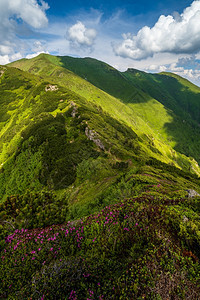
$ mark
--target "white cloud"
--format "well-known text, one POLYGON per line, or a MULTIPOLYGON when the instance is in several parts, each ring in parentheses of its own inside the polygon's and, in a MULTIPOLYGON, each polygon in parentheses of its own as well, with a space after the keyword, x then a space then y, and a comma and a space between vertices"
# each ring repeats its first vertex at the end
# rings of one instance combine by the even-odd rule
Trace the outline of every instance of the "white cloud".
POLYGON ((168 67, 168 71, 180 75, 180 76, 185 78, 197 84, 199 83, 200 79, 200 70, 196 70, 191 68, 186 68, 179 66, 176 65, 178 64, 173 64, 168 67))
POLYGON ((147 26, 138 31, 137 35, 127 34, 123 34, 124 41, 118 45, 114 45, 113 47, 115 54, 121 56, 125 58, 127 57, 132 59, 139 60, 144 59, 148 57, 152 57, 156 53, 177 53, 175 54, 184 53, 189 53, 189 54, 198 52, 200 49, 200 0, 193 2, 190 6, 185 9, 182 14, 177 16, 177 12, 174 16, 169 15, 167 16, 161 15, 155 25, 151 28, 147 26))
POLYGON ((21 53, 19 52, 15 53, 11 56, 11 61, 13 61, 21 59, 23 57, 21 53))
POLYGON ((37 56, 42 53, 50 54, 49 53, 48 51, 39 51, 31 54, 29 54, 25 57, 28 59, 29 59, 33 58, 37 56))
POLYGON ((16 58, 20 58, 23 53, 25 43, 17 36, 17 32, 21 23, 25 24, 36 30, 48 25, 48 20, 45 14, 45 10, 49 8, 47 3, 41 0, 39 5, 37 0, 0 0, 0 61, 6 63, 7 63, 16 58), (17 52, 20 47, 21 55, 17 52))
POLYGON ((18 60, 22 58, 22 57, 21 53, 17 52, 18 53, 15 53, 10 56, 6 54, 7 55, 0 55, 0 65, 2 65, 10 63, 12 61, 18 60))
POLYGON ((8 47, 10 46, 3 44, 5 45, 0 45, 0 53, 3 55, 11 54, 9 53, 12 51, 11 47, 8 47))
POLYGON ((77 23, 72 26, 68 29, 66 38, 73 44, 71 45, 77 47, 82 46, 89 47, 93 46, 97 33, 95 29, 87 28, 86 27, 82 22, 78 21, 77 23))
POLYGON ((158 65, 151 65, 147 68, 149 72, 150 71, 152 71, 156 72, 154 71, 159 72, 163 72, 167 71, 167 67, 164 65, 156 66, 158 65))
POLYGON ((145 71, 150 72, 156 73, 163 72, 169 72, 174 73, 182 77, 187 79, 192 82, 198 85, 200 85, 200 72, 199 68, 197 69, 189 67, 189 64, 181 65, 180 63, 184 61, 187 63, 188 62, 193 63, 193 64, 197 63, 195 59, 196 59, 196 57, 193 57, 185 59, 180 59, 176 62, 170 63, 172 64, 160 65, 159 64, 149 65, 149 66, 144 68, 145 71))
POLYGON ((0 65, 8 64, 10 61, 9 56, 7 55, 0 55, 0 65))
POLYGON ((48 7, 47 2, 46 4, 43 0, 41 5, 38 4, 37 0, 1 0, 1 4, 2 6, 3 4, 6 9, 7 14, 14 15, 18 18, 20 18, 25 22, 31 26, 35 28, 40 28, 47 25, 48 24, 48 20, 45 14, 45 9, 49 8, 48 7))
POLYGON ((42 53, 50 54, 48 50, 47 51, 47 47, 46 42, 38 41, 40 40, 35 40, 34 43, 32 41, 32 47, 29 48, 31 49, 27 55, 26 53, 26 58, 29 59, 33 58, 37 56, 42 53))

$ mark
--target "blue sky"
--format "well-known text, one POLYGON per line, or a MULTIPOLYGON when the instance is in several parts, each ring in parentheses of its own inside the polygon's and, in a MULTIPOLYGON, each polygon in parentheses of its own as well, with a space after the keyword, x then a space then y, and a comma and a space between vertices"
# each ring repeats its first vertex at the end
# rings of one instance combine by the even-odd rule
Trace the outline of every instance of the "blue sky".
POLYGON ((172 0, 156 0, 152 1, 140 0, 114 0, 109 1, 87 0, 83 1, 79 0, 74 1, 48 0, 0 0, 0 65, 24 57, 31 58, 42 52, 58 55, 69 55, 77 57, 84 57, 89 56, 106 62, 123 71, 129 67, 151 72, 171 71, 189 79, 200 86, 200 0, 193 1, 183 0, 176 1, 172 0))

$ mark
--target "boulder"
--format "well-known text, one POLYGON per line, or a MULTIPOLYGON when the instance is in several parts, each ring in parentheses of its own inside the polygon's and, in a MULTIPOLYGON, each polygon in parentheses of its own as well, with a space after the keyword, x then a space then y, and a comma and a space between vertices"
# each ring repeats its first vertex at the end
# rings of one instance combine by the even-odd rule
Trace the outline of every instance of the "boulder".
POLYGON ((195 190, 191 189, 189 189, 187 190, 188 194, 188 198, 190 198, 199 197, 200 195, 200 194, 198 194, 195 190))

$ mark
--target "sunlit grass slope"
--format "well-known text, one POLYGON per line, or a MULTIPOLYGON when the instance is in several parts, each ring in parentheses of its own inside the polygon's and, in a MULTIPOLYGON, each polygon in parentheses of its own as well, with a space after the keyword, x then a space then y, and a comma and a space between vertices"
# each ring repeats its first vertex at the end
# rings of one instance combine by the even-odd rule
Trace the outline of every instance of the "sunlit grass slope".
POLYGON ((11 65, 41 76, 44 78, 52 78, 56 81, 74 91, 80 95, 102 107, 106 111, 118 120, 123 121, 129 126, 133 128, 139 135, 147 140, 157 148, 166 157, 171 158, 175 161, 182 161, 174 156, 175 152, 171 148, 171 147, 188 156, 192 156, 198 160, 199 158, 199 153, 198 149, 200 133, 198 128, 184 123, 183 120, 170 109, 147 93, 144 93, 141 88, 135 87, 125 74, 119 72, 113 68, 102 62, 88 58, 84 59, 77 59, 69 57, 56 57, 44 54, 30 60, 24 59, 11 64, 11 65), (90 84, 89 81, 111 94, 118 97, 118 99, 112 97, 106 93, 90 84), (84 78, 84 80, 68 70, 70 69, 84 78))
POLYGON ((167 108, 175 114, 175 117, 172 122, 164 124, 167 135, 169 132, 171 136, 173 136, 172 140, 175 141, 175 149, 189 156, 190 155, 194 157, 199 161, 199 140, 200 128, 199 124, 200 114, 200 88, 196 86, 187 80, 182 78, 179 76, 171 73, 149 74, 132 69, 128 69, 124 74, 132 84, 160 102, 167 108))
MULTIPOLYGON (((200 159, 199 153, 200 141, 200 129, 198 121, 200 113, 200 89, 194 85, 178 76, 169 74, 150 74, 129 68, 127 72, 120 72, 108 65, 100 61, 89 58, 56 57, 44 54, 42 54, 35 58, 30 60, 21 60, 12 64, 12 65, 41 76, 52 76, 62 84, 83 96, 103 106, 104 109, 114 113, 117 118, 125 120, 129 126, 133 125, 141 132, 149 135, 150 139, 154 138, 154 144, 159 140, 172 147, 176 150, 188 156, 193 156, 199 163, 200 159), (96 89, 91 85, 87 85, 81 78, 73 77, 76 76, 68 71, 70 70, 102 90, 115 97, 114 101, 117 105, 112 105, 113 101, 107 98, 108 94, 98 94, 103 92, 96 89), (132 115, 132 120, 126 117, 132 115), (117 97, 121 102, 116 102, 117 97), (122 101, 126 106, 121 106, 122 101)), ((168 149, 165 145, 159 149, 168 149)))
POLYGON ((153 130, 139 116, 139 107, 137 114, 130 108, 120 101, 100 90, 71 72, 47 62, 42 56, 37 64, 43 71, 42 63, 52 72, 56 72, 57 76, 53 75, 47 77, 39 75, 33 75, 15 68, 7 67, 1 67, 0 98, 1 103, 0 160, 1 167, 0 180, 0 197, 5 199, 6 195, 17 194, 22 194, 29 188, 37 191, 45 188, 52 190, 65 197, 68 192, 73 196, 73 190, 68 190, 80 175, 81 170, 89 170, 93 168, 98 174, 96 179, 90 178, 88 185, 80 183, 80 193, 74 193, 78 199, 92 200, 95 194, 104 190, 112 183, 119 171, 114 167, 117 161, 134 162, 139 161, 142 165, 151 158, 179 167, 188 172, 199 173, 199 168, 195 161, 186 157, 175 151, 171 147, 159 140, 153 130), (57 84, 60 80, 61 85, 57 84))
MULTIPOLYGON (((46 189, 55 191, 61 195, 67 193, 69 187, 79 178, 85 178, 90 169, 95 170, 94 175, 89 180, 91 184, 80 186, 79 200, 83 199, 92 199, 97 191, 101 192, 110 185, 121 167, 115 167, 117 162, 125 161, 145 163, 150 157, 181 167, 185 170, 198 173, 199 169, 194 162, 179 154, 158 141, 154 143, 150 138, 139 131, 138 126, 145 123, 137 117, 138 122, 135 130, 133 116, 123 103, 119 102, 121 112, 117 106, 117 100, 93 87, 96 97, 102 97, 102 106, 98 105, 93 101, 89 101, 63 86, 57 85, 53 77, 50 83, 44 78, 39 77, 15 68, 3 67, 0 86, 1 116, 0 147, 1 151, 0 158, 1 167, 0 180, 0 197, 5 199, 6 195, 17 194, 23 194, 27 189, 38 190, 46 189), (116 112, 119 118, 114 118, 116 112), (95 179, 95 171, 98 175, 95 179), (87 174, 82 173, 85 169, 87 174), (84 189, 88 191, 86 195, 84 189)), ((86 82, 86 87, 92 86, 86 82)), ((69 194, 73 195, 71 189, 69 194)))
MULTIPOLYGON (((14 68, 2 67, 3 72, 0 85, 1 116, 0 147, 1 151, 0 160, 1 164, 0 181, 0 196, 1 198, 11 194, 24 193, 26 189, 39 190, 46 188, 52 190, 61 190, 66 188, 74 182, 77 176, 78 166, 84 161, 98 159, 97 164, 107 167, 108 170, 99 172, 99 178, 114 175, 116 171, 112 166, 116 160, 125 160, 133 158, 141 154, 141 158, 145 153, 139 143, 143 144, 135 132, 129 127, 114 119, 100 108, 66 88, 50 83, 46 82, 42 79, 14 68)), ((148 148, 148 142, 145 147, 148 148)))
MULTIPOLYGON (((197 97, 194 103, 198 102, 196 87, 174 75, 161 74, 156 85, 154 76, 131 70, 123 74, 103 63, 91 59, 79 60, 42 55, 31 60, 23 60, 10 64, 20 69, 9 66, 0 67, 0 268, 0 299, 71 299, 90 300, 125 299, 174 299, 199 299, 200 291, 200 218, 200 191, 199 166, 192 157, 188 158, 171 147, 180 148, 180 139, 184 139, 182 117, 185 112, 185 122, 190 120, 195 132, 196 124, 193 107, 187 110, 181 102, 182 97, 172 100, 177 89, 177 81, 186 87, 186 93, 191 90, 197 97), (71 63, 73 67, 77 60, 77 72, 90 66, 93 78, 97 69, 98 87, 67 69, 67 62, 71 63), (166 100, 160 101, 160 93, 165 84, 163 80, 172 81, 171 90, 166 92, 166 100), (118 94, 114 95, 113 83, 118 84, 118 94), (167 125, 173 125, 177 137, 167 125), (105 92, 109 88, 111 95, 105 92), (130 96, 130 91, 134 91, 134 95, 130 96), (175 110, 180 106, 180 112, 175 110)), ((188 153, 192 155, 196 148, 189 147, 188 153)), ((185 136, 193 135, 190 126, 185 136)), ((194 134, 194 145, 197 138, 194 134)))

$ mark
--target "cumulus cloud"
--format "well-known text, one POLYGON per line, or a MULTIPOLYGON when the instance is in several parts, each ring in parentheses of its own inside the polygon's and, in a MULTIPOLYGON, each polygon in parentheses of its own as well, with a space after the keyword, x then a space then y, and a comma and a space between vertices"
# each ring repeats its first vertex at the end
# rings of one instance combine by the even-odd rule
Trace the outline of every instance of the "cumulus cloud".
POLYGON ((69 28, 67 32, 66 38, 70 41, 72 46, 74 47, 78 47, 82 46, 85 47, 90 48, 93 46, 97 33, 95 29, 90 28, 86 28, 86 27, 82 22, 78 21, 78 22, 69 28))
POLYGON ((6 55, 8 54, 4 55, 0 55, 0 65, 8 64, 11 60, 12 61, 18 60, 22 58, 22 56, 20 52, 16 52, 18 53, 15 53, 11 55, 6 55))
POLYGON ((146 71, 153 73, 167 72, 171 72, 176 74, 187 79, 192 82, 198 85, 200 84, 200 65, 198 61, 195 56, 190 56, 192 57, 178 59, 177 62, 176 62, 169 64, 162 65, 158 64, 153 64, 143 69, 146 71))
POLYGON ((185 69, 187 68, 176 66, 177 65, 172 65, 168 67, 166 71, 174 73, 189 80, 198 85, 199 85, 200 77, 200 70, 195 70, 191 68, 185 69))
POLYGON ((40 28, 47 25, 48 21, 46 15, 45 16, 45 11, 48 7, 47 3, 43 1, 41 1, 41 5, 38 4, 37 0, 1 0, 0 8, 1 7, 3 6, 3 8, 6 12, 7 17, 10 16, 16 15, 16 17, 21 19, 31 26, 35 28, 40 28))
POLYGON ((25 44, 17 37, 18 29, 21 25, 21 24, 25 24, 31 28, 36 30, 48 25, 48 20, 46 16, 45 11, 49 8, 47 3, 42 0, 38 2, 37 0, 1 0, 0 3, 0 63, 7 63, 12 60, 16 58, 21 58, 21 54, 17 52, 19 45, 22 52, 25 44))
POLYGON ((36 53, 26 55, 26 56, 27 59, 31 59, 37 56, 42 53, 50 54, 49 53, 48 51, 44 52, 46 51, 37 51, 39 52, 34 52, 36 53))
POLYGON ((162 15, 160 17, 153 27, 151 28, 147 26, 138 31, 137 35, 127 34, 123 34, 123 42, 118 45, 114 45, 113 47, 115 54, 124 57, 128 57, 132 59, 139 60, 147 58, 152 56, 156 53, 162 53, 166 52, 179 54, 188 53, 186 54, 197 53, 200 49, 200 0, 193 2, 190 6, 185 9, 182 14, 174 13, 173 16, 171 15, 166 16, 162 15))
POLYGON ((42 53, 44 53, 49 54, 49 53, 46 48, 46 44, 41 42, 41 41, 36 40, 33 45, 32 49, 31 50, 32 53, 30 53, 27 55, 26 56, 27 59, 30 59, 35 57, 42 53))
POLYGON ((164 65, 159 65, 159 66, 154 64, 152 65, 151 65, 147 68, 146 69, 146 70, 156 72, 163 72, 167 71, 167 67, 164 65))

